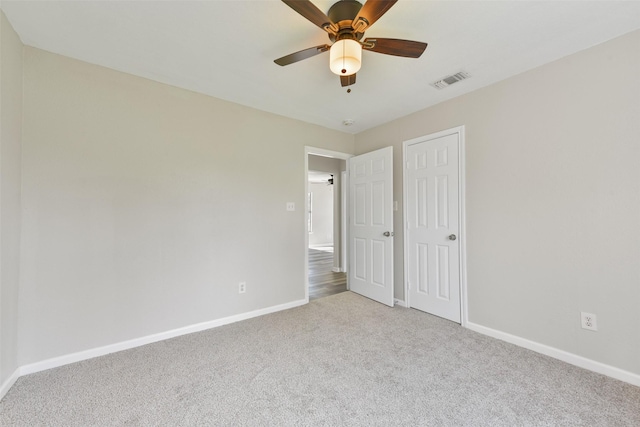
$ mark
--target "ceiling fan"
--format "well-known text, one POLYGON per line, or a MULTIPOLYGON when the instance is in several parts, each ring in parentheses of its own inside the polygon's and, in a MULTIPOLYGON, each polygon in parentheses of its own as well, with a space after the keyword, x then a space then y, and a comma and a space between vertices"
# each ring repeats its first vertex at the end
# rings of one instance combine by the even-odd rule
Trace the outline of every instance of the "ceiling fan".
POLYGON ((332 45, 324 44, 293 53, 275 60, 276 65, 285 66, 330 50, 330 70, 340 76, 340 82, 343 87, 356 83, 356 72, 361 68, 361 61, 362 49, 384 54, 412 58, 419 58, 426 48, 428 43, 406 40, 383 38, 366 38, 361 41, 366 30, 371 26, 395 4, 398 0, 368 0, 363 4, 355 0, 341 0, 332 5, 327 14, 324 13, 308 0, 281 0, 286 4, 305 18, 328 33, 329 38, 333 43, 332 45))

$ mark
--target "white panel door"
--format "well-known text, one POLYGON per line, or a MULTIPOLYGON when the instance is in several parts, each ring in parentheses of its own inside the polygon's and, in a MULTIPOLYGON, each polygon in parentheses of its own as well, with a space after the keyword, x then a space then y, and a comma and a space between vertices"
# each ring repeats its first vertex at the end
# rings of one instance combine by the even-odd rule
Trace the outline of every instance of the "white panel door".
POLYGON ((458 133, 408 145, 406 150, 407 168, 407 257, 407 263, 409 287, 409 306, 460 323, 461 319, 459 233, 459 136, 458 133))
POLYGON ((349 235, 350 256, 349 265, 349 290, 390 306, 394 306, 393 261, 393 205, 392 196, 393 192, 392 167, 393 151, 391 146, 349 159, 349 192, 350 196, 349 235))

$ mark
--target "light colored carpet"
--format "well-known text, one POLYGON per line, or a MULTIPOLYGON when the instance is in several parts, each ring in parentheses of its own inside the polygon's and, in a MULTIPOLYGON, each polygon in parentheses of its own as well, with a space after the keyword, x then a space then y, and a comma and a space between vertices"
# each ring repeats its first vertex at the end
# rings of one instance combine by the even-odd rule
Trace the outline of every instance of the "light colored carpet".
POLYGON ((30 375, 19 379, 0 404, 0 426, 91 426, 126 425, 183 426, 199 425, 296 426, 573 426, 640 426, 640 389, 465 329, 447 321, 410 309, 386 307, 347 291, 301 307, 30 375))

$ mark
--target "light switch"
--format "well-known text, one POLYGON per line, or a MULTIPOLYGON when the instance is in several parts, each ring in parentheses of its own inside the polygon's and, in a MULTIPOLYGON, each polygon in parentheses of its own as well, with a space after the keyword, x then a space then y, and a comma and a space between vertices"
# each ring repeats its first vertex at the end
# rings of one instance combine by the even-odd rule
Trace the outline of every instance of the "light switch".
POLYGON ((398 201, 394 201, 394 211, 398 211, 398 201))
POLYGON ((286 210, 289 211, 295 211, 295 203, 293 202, 287 202, 286 206, 286 210))

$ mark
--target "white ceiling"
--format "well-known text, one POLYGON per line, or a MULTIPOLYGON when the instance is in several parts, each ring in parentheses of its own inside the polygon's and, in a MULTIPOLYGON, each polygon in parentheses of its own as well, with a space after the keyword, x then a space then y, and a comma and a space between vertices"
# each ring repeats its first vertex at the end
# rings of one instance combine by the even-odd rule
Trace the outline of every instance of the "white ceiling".
MULTIPOLYGON (((326 34, 278 0, 139 1, 20 1, 2 0, 0 6, 25 44, 56 53, 289 117, 350 133, 356 133, 501 80, 640 28, 640 1, 447 1, 401 0, 366 32, 366 37, 390 37, 428 42, 429 46, 420 59, 410 59, 364 52, 362 68, 350 95, 340 86, 338 77, 329 71, 327 53, 284 67, 273 64, 274 59, 299 50, 329 42, 326 34), (461 70, 467 71, 472 78, 442 90, 433 89, 430 83, 461 70), (350 118, 356 122, 348 128, 341 123, 350 118)), ((334 1, 314 0, 314 4, 326 12, 334 1)))

